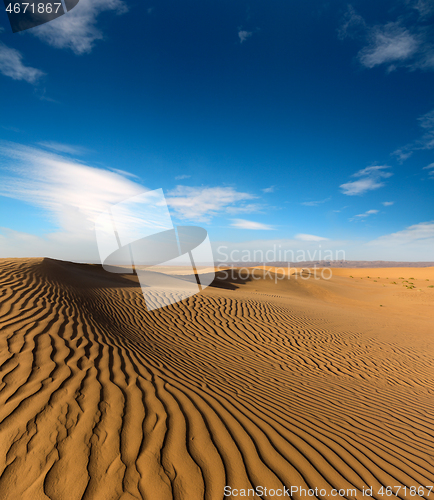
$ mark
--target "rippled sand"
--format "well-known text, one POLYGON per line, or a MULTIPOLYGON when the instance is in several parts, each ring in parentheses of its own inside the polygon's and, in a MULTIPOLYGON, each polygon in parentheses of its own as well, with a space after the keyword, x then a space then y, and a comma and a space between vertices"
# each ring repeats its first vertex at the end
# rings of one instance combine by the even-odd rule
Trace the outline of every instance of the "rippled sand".
POLYGON ((337 270, 331 280, 294 277, 276 280, 272 272, 252 281, 220 273, 218 281, 199 295, 163 309, 147 312, 140 288, 134 278, 106 273, 98 266, 73 264, 46 259, 0 260, 0 496, 1 500, 77 499, 222 500, 225 485, 237 488, 296 486, 323 489, 329 494, 332 488, 356 489, 356 498, 362 498, 362 489, 372 485, 375 499, 381 485, 434 485, 434 287, 434 268, 337 270), (409 277, 416 288, 408 288, 409 277))

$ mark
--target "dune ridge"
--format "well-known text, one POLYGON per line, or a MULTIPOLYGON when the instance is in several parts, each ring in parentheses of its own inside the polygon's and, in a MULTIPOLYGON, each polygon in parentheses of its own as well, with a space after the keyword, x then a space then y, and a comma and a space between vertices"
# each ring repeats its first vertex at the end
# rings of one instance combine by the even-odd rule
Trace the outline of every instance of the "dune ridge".
MULTIPOLYGON (((131 278, 108 274, 97 266, 73 264, 45 259, 0 261, 0 489, 2 499, 97 499, 222 500, 225 484, 235 488, 296 486, 323 489, 329 494, 332 488, 356 489, 356 494, 344 494, 345 498, 362 498, 362 488, 373 486, 373 498, 382 499, 377 490, 382 486, 425 486, 434 484, 434 390, 432 317, 415 315, 397 321, 391 311, 362 310, 359 292, 343 306, 337 299, 347 277, 326 283, 264 280, 218 284, 183 302, 147 313, 140 287, 131 278)), ((398 498, 411 498, 401 492, 398 498)))

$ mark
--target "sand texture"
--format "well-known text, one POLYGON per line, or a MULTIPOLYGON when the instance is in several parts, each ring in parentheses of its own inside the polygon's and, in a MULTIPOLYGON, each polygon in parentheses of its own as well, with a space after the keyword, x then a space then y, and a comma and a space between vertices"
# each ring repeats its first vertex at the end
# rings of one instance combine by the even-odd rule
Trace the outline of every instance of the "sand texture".
MULTIPOLYGON (((147 312, 141 290, 134 278, 109 274, 96 265, 79 265, 46 259, 20 260, 0 260, 0 498, 16 500, 140 499, 153 500, 222 500, 225 485, 237 488, 297 486, 324 489, 328 496, 333 488, 356 489, 356 497, 362 500, 362 489, 372 486, 374 499, 387 498, 376 493, 381 486, 434 485, 434 287, 434 268, 338 270, 332 280, 296 278, 275 280, 271 271, 255 281, 219 273, 220 281, 200 294, 166 308, 147 312)), ((417 498, 408 492, 399 498, 417 498)))

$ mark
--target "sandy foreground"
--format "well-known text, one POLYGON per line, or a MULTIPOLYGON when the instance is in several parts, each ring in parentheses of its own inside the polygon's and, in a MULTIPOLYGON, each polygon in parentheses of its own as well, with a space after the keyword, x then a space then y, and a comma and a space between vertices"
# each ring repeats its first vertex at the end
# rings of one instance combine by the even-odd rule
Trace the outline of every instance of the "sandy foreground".
POLYGON ((434 287, 434 268, 334 269, 331 280, 295 275, 279 276, 279 270, 257 268, 254 280, 230 271, 218 273, 220 280, 200 294, 162 309, 147 312, 136 278, 106 273, 99 266, 73 264, 46 259, 0 260, 0 492, 1 500, 77 499, 216 500, 239 497, 243 490, 261 487, 265 500, 293 486, 293 499, 312 498, 306 491, 317 487, 316 498, 336 498, 332 489, 341 489, 341 498, 367 498, 362 492, 372 486, 372 498, 386 499, 385 486, 390 486, 400 498, 434 497, 434 435, 434 287))

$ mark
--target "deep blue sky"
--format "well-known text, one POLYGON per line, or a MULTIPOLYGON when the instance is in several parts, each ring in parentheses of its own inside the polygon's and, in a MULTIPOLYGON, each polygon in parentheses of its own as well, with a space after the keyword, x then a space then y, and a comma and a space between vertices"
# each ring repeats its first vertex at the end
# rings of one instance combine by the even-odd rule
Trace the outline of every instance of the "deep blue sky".
POLYGON ((327 242, 348 242, 349 258, 430 260, 434 238, 433 207, 434 168, 425 168, 433 163, 434 101, 432 12, 429 1, 373 2, 217 1, 122 2, 118 0, 82 0, 72 12, 44 26, 12 35, 5 12, 0 14, 0 76, 1 94, 0 137, 3 141, 0 176, 7 180, 0 192, 0 216, 5 254, 21 246, 12 240, 21 237, 7 229, 45 239, 49 233, 80 231, 63 211, 69 200, 44 199, 44 186, 60 182, 52 171, 43 175, 45 150, 69 159, 59 167, 67 178, 70 164, 78 163, 107 170, 118 169, 138 176, 125 178, 151 189, 164 188, 175 221, 206 226, 213 241, 285 240, 327 242), (360 247, 381 237, 378 252, 360 247), (23 151, 23 146, 34 148, 18 159, 14 151, 23 151), (23 192, 22 179, 31 184, 23 192), (34 164, 31 157, 43 158, 34 164))

